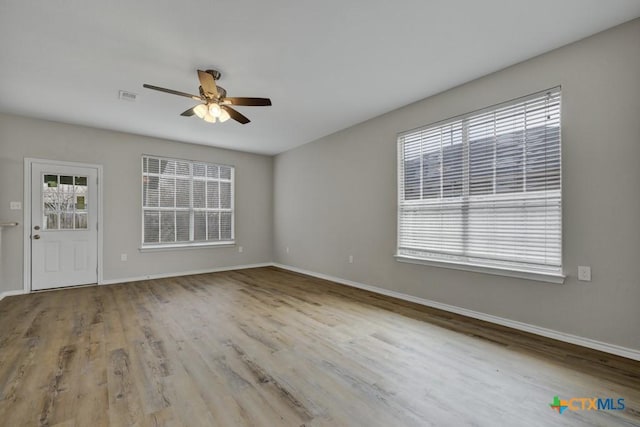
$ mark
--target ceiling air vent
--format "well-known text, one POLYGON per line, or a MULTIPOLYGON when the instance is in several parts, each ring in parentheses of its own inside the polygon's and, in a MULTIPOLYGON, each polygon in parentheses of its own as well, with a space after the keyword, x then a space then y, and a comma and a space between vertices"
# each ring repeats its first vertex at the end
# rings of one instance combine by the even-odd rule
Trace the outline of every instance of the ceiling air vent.
POLYGON ((119 93, 119 99, 129 101, 136 101, 137 97, 137 94, 130 92, 122 90, 120 90, 119 93))

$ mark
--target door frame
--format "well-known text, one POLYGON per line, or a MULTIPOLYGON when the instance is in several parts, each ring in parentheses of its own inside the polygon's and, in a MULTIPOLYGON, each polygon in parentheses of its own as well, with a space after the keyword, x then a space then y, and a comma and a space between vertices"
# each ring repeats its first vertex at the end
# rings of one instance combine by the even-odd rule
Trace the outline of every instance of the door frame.
POLYGON ((97 241, 97 285, 103 284, 103 231, 104 227, 103 220, 103 166, 99 164, 83 163, 34 158, 24 158, 24 185, 23 208, 23 220, 24 227, 23 246, 24 250, 23 261, 23 279, 24 293, 29 293, 33 292, 31 288, 31 261, 32 256, 31 243, 31 223, 32 219, 31 214, 31 199, 32 181, 31 177, 32 165, 36 163, 58 166, 80 167, 96 169, 98 178, 97 187, 97 212, 98 218, 97 241))

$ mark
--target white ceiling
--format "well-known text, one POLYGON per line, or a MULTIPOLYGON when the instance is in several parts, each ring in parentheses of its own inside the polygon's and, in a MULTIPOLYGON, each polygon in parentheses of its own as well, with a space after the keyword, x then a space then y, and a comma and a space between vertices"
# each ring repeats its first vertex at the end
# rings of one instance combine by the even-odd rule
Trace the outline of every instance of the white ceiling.
POLYGON ((268 154, 276 154, 542 53, 640 16, 640 0, 395 0, 216 0, 59 0, 0 0, 0 112, 5 112, 156 137, 268 154), (244 126, 232 121, 212 125, 196 118, 179 117, 180 113, 196 103, 188 99, 141 88, 146 83, 197 94, 196 69, 218 68, 223 74, 219 83, 232 96, 271 97, 273 107, 237 107, 253 121, 244 126), (137 102, 119 101, 118 90, 132 91, 140 95, 137 102))

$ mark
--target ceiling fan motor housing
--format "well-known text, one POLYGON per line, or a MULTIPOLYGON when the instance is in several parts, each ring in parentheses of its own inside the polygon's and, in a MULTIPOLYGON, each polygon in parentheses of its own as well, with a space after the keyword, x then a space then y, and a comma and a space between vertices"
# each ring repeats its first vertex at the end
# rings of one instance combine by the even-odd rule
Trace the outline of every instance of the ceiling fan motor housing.
MULTIPOLYGON (((217 86, 218 93, 219 95, 218 99, 221 99, 226 97, 227 95, 227 90, 220 86, 217 86)), ((206 98, 208 98, 207 97, 202 86, 199 86, 199 92, 201 97, 206 98)))
POLYGON ((214 79, 215 80, 219 80, 221 76, 221 74, 218 70, 210 69, 208 70, 205 71, 205 72, 211 75, 214 79))

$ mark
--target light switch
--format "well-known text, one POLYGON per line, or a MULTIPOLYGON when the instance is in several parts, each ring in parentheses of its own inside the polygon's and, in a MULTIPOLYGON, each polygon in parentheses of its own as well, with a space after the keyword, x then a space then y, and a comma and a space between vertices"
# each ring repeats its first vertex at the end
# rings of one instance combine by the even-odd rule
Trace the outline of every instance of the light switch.
POLYGON ((591 281, 591 267, 589 266, 578 266, 578 280, 583 281, 591 281))
POLYGON ((22 209, 22 205, 21 202, 17 201, 11 201, 10 204, 10 210, 20 210, 22 209))

